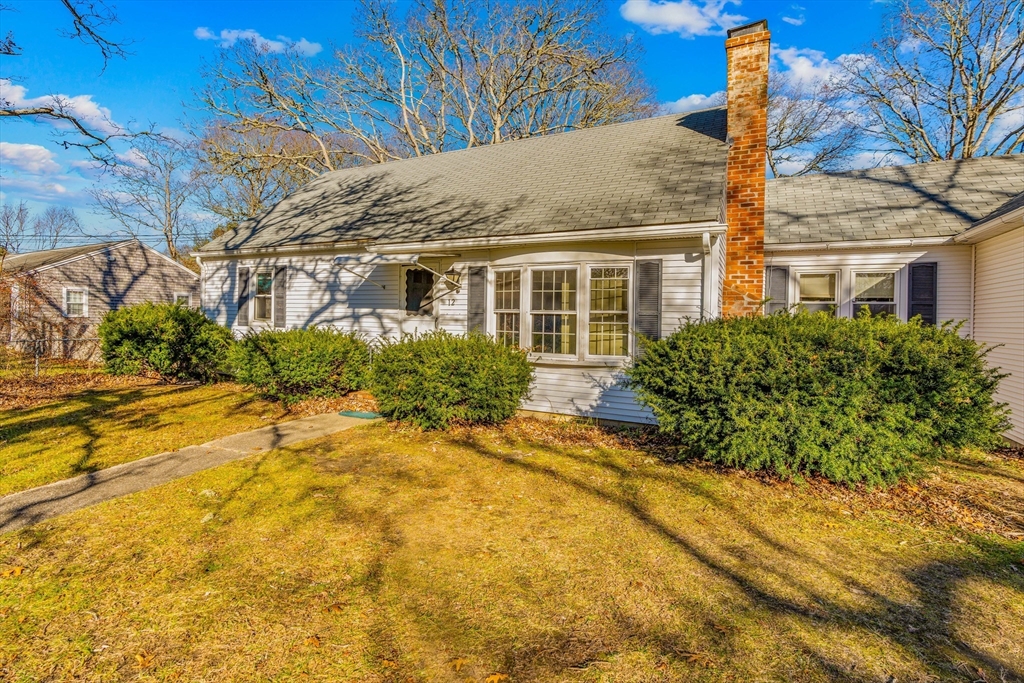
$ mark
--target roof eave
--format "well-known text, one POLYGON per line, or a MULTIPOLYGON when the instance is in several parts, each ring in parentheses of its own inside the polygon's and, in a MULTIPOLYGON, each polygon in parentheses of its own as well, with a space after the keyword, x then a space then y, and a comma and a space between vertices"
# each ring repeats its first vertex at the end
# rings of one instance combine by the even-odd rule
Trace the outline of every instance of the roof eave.
POLYGON ((1023 206, 991 219, 983 219, 968 229, 952 238, 956 243, 973 244, 992 238, 1019 227, 1024 226, 1024 206, 1023 206))

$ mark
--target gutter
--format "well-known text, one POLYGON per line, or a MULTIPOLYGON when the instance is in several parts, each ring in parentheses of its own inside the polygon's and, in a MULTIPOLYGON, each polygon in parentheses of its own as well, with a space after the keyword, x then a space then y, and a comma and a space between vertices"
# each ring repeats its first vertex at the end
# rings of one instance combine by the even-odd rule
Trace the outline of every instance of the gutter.
POLYGON ((777 244, 765 244, 764 248, 765 252, 776 252, 862 249, 907 248, 946 245, 950 245, 953 241, 953 237, 929 237, 924 238, 889 239, 852 241, 805 243, 777 244))
POLYGON ((988 238, 997 236, 1002 233, 1020 226, 1024 224, 1024 206, 990 220, 985 219, 952 238, 956 243, 974 243, 988 238))

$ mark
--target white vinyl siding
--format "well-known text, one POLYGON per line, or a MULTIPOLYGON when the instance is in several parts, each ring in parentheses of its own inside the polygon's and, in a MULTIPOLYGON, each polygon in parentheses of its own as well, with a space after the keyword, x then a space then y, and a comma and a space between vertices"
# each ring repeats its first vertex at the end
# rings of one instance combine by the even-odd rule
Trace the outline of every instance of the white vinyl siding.
MULTIPOLYGON (((210 318, 233 327, 239 335, 245 330, 236 326, 237 268, 246 266, 252 273, 281 266, 288 266, 287 328, 297 328, 317 324, 360 333, 371 339, 380 336, 397 337, 403 330, 400 278, 401 265, 353 266, 356 271, 382 285, 383 289, 331 263, 337 253, 260 259, 203 259, 203 306, 210 318)), ((493 281, 495 270, 523 268, 521 296, 525 307, 530 294, 527 268, 563 267, 567 263, 630 267, 630 296, 633 288, 632 265, 641 258, 662 260, 662 334, 669 334, 687 320, 698 320, 701 314, 703 255, 699 239, 673 241, 571 244, 537 247, 464 251, 459 258, 423 259, 421 263, 441 273, 454 266, 465 286, 470 265, 489 265, 486 318, 488 334, 495 333, 493 281)), ((631 393, 621 387, 623 359, 605 358, 591 362, 539 363, 535 366, 535 381, 524 409, 633 422, 651 422, 654 417, 636 404, 631 393)), ((459 333, 467 331, 467 286, 451 291, 441 282, 430 328, 459 333)), ((520 322, 523 336, 529 335, 528 316, 520 322)), ((580 279, 589 277, 589 270, 580 270, 580 279)), ((580 300, 577 307, 585 307, 588 300, 580 300)), ((710 300, 717 301, 717 291, 710 300)))
POLYGON ((798 277, 800 273, 838 272, 840 276, 839 285, 839 316, 850 317, 855 315, 854 293, 855 273, 896 272, 896 315, 905 320, 907 316, 908 266, 912 263, 937 263, 937 318, 940 323, 949 320, 966 321, 960 333, 968 336, 971 330, 971 246, 954 245, 917 249, 893 250, 872 249, 862 251, 849 249, 822 251, 766 253, 765 266, 784 266, 790 269, 789 303, 798 302, 798 277))
POLYGON ((988 362, 1008 375, 1001 382, 995 399, 1010 405, 1012 428, 1005 435, 1018 443, 1024 444, 1024 226, 977 244, 975 258, 975 319, 974 338, 986 344, 1001 345, 991 351, 987 358, 988 362))

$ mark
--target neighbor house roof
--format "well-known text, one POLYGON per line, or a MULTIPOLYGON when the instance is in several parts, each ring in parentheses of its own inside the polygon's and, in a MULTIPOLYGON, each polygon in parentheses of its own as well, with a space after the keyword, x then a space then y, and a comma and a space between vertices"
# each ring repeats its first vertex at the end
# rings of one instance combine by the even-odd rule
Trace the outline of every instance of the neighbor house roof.
POLYGON ((621 227, 719 221, 724 193, 726 154, 726 111, 722 107, 688 113, 665 116, 331 172, 306 185, 264 213, 206 245, 201 252, 371 240, 381 243, 552 233, 621 227))
POLYGON ((766 245, 954 236, 993 213, 1024 190, 1024 155, 1008 155, 878 168, 866 170, 802 176, 769 180, 766 193, 766 245))
POLYGON ((90 244, 9 255, 5 259, 3 265, 4 270, 11 273, 37 270, 46 267, 53 266, 71 259, 120 245, 132 240, 90 244))

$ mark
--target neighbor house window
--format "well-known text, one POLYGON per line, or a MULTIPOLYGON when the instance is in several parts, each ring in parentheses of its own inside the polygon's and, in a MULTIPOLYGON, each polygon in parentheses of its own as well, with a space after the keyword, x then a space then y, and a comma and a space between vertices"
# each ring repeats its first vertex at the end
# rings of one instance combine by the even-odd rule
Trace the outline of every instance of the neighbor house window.
POLYGON ((521 289, 521 273, 518 269, 510 271, 498 271, 494 272, 495 284, 494 312, 496 317, 495 332, 496 339, 505 346, 518 347, 520 343, 520 311, 521 289))
POLYGON ((179 305, 187 307, 191 307, 191 294, 187 293, 174 293, 174 302, 179 305))
POLYGON ((271 271, 262 271, 256 273, 256 283, 254 301, 254 319, 258 321, 268 321, 271 319, 272 307, 273 273, 271 271))
POLYGON ((895 282, 896 276, 895 272, 867 273, 857 272, 854 277, 854 293, 853 306, 855 315, 861 310, 862 306, 867 306, 873 315, 884 314, 895 315, 896 311, 895 296, 896 287, 895 282))
POLYGON ((64 290, 64 314, 68 317, 83 317, 87 315, 87 308, 88 304, 87 297, 87 291, 83 289, 73 289, 69 288, 64 290))
POLYGON ((406 271, 406 287, 405 310, 408 314, 423 315, 431 315, 433 311, 432 302, 432 294, 434 283, 434 275, 428 270, 417 268, 411 268, 406 271))
POLYGON ((622 356, 628 355, 629 341, 629 316, 628 312, 629 272, 627 267, 595 267, 590 269, 589 349, 589 355, 622 356))
POLYGON ((577 269, 545 269, 532 271, 531 280, 532 351, 539 353, 566 355, 576 355, 577 348, 577 269))
POLYGON ((799 273, 799 303, 810 312, 820 311, 829 312, 835 314, 837 307, 838 273, 799 273))

